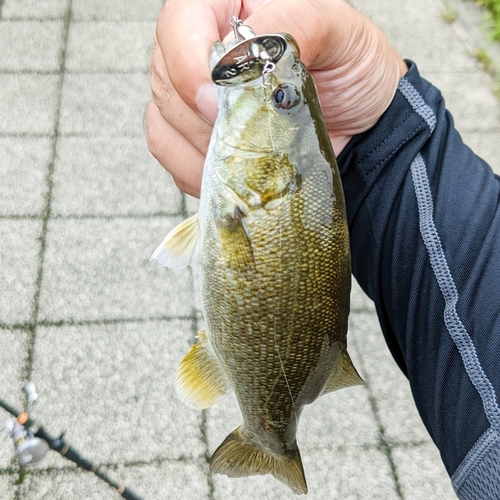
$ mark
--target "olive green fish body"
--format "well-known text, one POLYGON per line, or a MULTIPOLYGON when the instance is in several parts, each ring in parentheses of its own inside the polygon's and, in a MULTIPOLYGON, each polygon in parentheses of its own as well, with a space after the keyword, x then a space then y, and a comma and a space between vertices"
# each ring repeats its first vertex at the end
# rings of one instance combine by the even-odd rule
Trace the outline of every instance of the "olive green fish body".
POLYGON ((169 235, 161 248, 159 259, 169 265, 178 261, 183 265, 196 254, 201 267, 201 291, 207 328, 199 336, 199 341, 182 361, 177 376, 179 392, 193 407, 209 407, 227 392, 235 391, 243 417, 243 425, 229 436, 211 458, 211 469, 233 476, 272 473, 298 493, 305 493, 307 489, 296 441, 297 426, 303 407, 325 393, 362 382, 352 365, 346 349, 347 322, 349 309, 350 279, 349 239, 340 176, 322 116, 312 78, 300 62, 296 44, 287 35, 288 49, 272 74, 270 84, 263 86, 261 80, 219 89, 220 109, 206 161, 198 215, 187 220, 169 235), (282 95, 276 95, 280 87, 292 101, 290 109, 280 109, 282 95))

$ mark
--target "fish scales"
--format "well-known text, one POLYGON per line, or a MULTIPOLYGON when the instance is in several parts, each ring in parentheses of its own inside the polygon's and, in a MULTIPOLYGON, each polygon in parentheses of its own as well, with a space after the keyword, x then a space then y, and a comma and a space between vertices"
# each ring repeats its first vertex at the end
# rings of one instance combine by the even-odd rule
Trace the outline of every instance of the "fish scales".
MULTIPOLYGON (((284 35, 286 50, 270 77, 270 86, 256 80, 218 88, 220 111, 214 129, 205 165, 199 212, 169 233, 153 256, 169 267, 182 267, 195 261, 200 264, 202 304, 207 327, 198 336, 199 340, 180 364, 176 379, 179 393, 186 402, 199 409, 209 407, 228 392, 234 391, 242 413, 243 424, 226 438, 213 455, 210 463, 212 470, 234 477, 270 473, 299 493, 307 493, 307 487, 296 438, 297 428, 302 408, 327 392, 362 383, 347 353, 346 339, 351 281, 349 239, 340 177, 312 78, 300 61, 297 43, 288 35, 284 35), (290 106, 285 110, 282 99, 290 106)), ((227 51, 220 43, 215 45, 212 58, 214 65, 227 51)))

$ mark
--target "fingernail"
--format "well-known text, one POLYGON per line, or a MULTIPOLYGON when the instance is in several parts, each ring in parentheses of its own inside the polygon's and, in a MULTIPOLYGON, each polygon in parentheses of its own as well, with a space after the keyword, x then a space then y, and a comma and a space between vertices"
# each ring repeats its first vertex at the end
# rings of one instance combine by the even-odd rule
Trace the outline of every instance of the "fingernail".
POLYGON ((201 85, 195 97, 195 102, 198 109, 201 114, 212 124, 215 122, 219 110, 218 106, 218 102, 214 86, 214 84, 206 83, 201 85))

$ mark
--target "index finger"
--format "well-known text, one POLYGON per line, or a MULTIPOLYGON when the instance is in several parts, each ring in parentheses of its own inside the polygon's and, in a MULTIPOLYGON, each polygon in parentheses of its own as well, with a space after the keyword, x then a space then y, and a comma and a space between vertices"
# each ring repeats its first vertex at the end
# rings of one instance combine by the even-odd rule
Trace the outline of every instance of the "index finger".
POLYGON ((219 39, 230 30, 229 19, 236 13, 240 13, 241 5, 238 0, 217 0, 213 2, 209 0, 167 0, 157 22, 156 36, 163 55, 172 84, 182 99, 194 110, 198 112, 213 122, 217 113, 217 102, 210 73, 209 60, 210 51, 215 41, 219 39))

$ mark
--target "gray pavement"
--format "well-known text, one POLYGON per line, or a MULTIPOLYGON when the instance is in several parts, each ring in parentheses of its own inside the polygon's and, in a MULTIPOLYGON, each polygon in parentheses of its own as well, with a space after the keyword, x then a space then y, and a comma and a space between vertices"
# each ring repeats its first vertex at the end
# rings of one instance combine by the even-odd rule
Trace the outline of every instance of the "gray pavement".
MULTIPOLYGON (((294 496, 271 476, 234 479, 208 473, 207 457, 241 419, 232 396, 205 412, 195 412, 178 401, 173 389, 173 373, 201 324, 195 271, 168 272, 148 258, 167 231, 196 209, 196 201, 180 194, 147 151, 142 116, 149 97, 147 67, 148 53, 162 0, 0 0, 0 398, 20 408, 24 405, 22 386, 31 378, 39 390, 38 418, 53 435, 66 431, 66 441, 145 499, 286 499, 294 496)), ((355 286, 350 324, 350 351, 368 385, 325 396, 305 410, 298 434, 310 491, 309 498, 439 500, 456 498, 437 451, 420 421, 407 382, 387 352, 371 301, 355 286)), ((441 88, 465 141, 500 173, 500 158, 495 150, 500 134, 500 105, 494 97, 492 80, 468 53, 475 43, 462 23, 446 24, 441 17, 442 4, 435 0, 355 0, 355 6, 375 21, 404 56, 417 62, 423 75, 441 88)), ((118 494, 91 474, 78 469, 52 451, 19 487, 14 484, 18 476, 10 438, 0 431, 0 499, 117 499, 118 494)), ((9 415, 0 409, 1 425, 9 415)))

